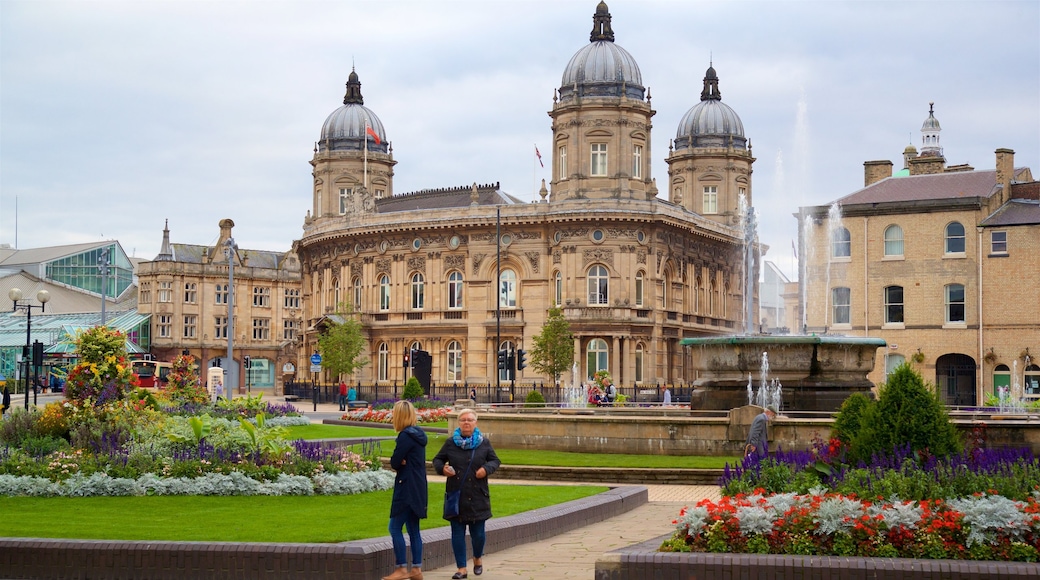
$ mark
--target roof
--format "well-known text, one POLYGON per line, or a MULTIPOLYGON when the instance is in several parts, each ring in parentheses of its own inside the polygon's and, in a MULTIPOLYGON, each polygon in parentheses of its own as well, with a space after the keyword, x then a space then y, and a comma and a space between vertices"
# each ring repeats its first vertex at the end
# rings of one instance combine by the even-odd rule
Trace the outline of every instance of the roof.
POLYGON ((987 198, 995 192, 997 187, 995 170, 987 171, 958 172, 886 178, 838 200, 841 205, 872 204, 908 201, 917 201, 946 199, 987 198))
POLYGON ((0 266, 10 266, 26 264, 37 264, 51 261, 82 252, 97 248, 118 244, 118 240, 104 240, 95 242, 18 250, 5 250, 0 256, 0 266))
MULTIPOLYGON (((430 209, 461 208, 470 207, 473 201, 472 197, 473 185, 450 188, 427 190, 417 192, 395 195, 391 197, 376 200, 376 209, 378 213, 384 213, 430 209)), ((493 205, 507 205, 523 203, 522 201, 500 190, 500 183, 477 185, 477 204, 482 206, 493 205)))
MULTIPOLYGON (((248 267, 275 269, 280 269, 286 261, 289 252, 278 252, 272 251, 243 249, 238 249, 238 255, 244 265, 248 267)), ((173 261, 187 263, 203 263, 203 257, 210 255, 213 250, 212 246, 189 244, 176 244, 171 244, 173 256, 173 261)), ((226 261, 221 252, 219 260, 226 261)))
POLYGON ((1026 199, 1011 199, 982 221, 980 225, 984 227, 994 227, 1028 225, 1040 225, 1040 200, 1026 199))
MULTIPOLYGON (((13 305, 8 296, 9 289, 17 287, 22 290, 23 296, 33 304, 37 304, 35 297, 40 290, 47 290, 50 294, 50 299, 47 305, 47 312, 57 314, 84 313, 94 313, 95 317, 99 315, 101 306, 99 294, 88 292, 71 287, 41 279, 27 272, 19 270, 8 275, 0 274, 0 311, 10 311, 13 305)), ((136 307, 137 301, 136 287, 132 284, 119 300, 110 296, 106 297, 106 309, 117 310, 126 310, 136 307)))
MULTIPOLYGON (((49 347, 60 344, 73 334, 74 330, 88 328, 99 324, 99 313, 64 314, 34 313, 32 317, 31 334, 31 341, 39 340, 49 347)), ((24 346, 26 342, 25 315, 8 312, 0 312, 0 348, 7 348, 24 346)), ((136 329, 140 325, 148 320, 150 316, 138 314, 135 309, 127 312, 111 313, 106 316, 106 326, 125 332, 136 329)), ((138 345, 128 345, 128 352, 142 352, 138 345)), ((60 349, 53 352, 62 352, 60 349)))

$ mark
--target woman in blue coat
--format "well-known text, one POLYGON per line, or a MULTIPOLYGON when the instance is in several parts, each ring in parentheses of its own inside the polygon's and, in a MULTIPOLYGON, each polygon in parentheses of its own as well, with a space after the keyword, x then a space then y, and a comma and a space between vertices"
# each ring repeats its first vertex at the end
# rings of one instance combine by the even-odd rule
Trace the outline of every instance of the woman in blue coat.
POLYGON ((423 574, 421 569, 423 550, 419 521, 427 517, 428 494, 425 461, 426 434, 418 427, 416 411, 409 401, 398 401, 393 408, 392 421, 395 429, 398 433, 395 449, 390 460, 391 467, 397 472, 393 493, 389 524, 396 564, 395 571, 382 580, 422 580, 423 574), (412 555, 412 566, 410 572, 407 567, 406 548, 402 527, 407 527, 412 555))
POLYGON ((474 574, 479 575, 483 573, 482 558, 485 541, 485 522, 492 517, 489 488, 487 478, 499 468, 500 462, 489 440, 485 438, 477 427, 477 413, 470 409, 462 409, 458 416, 458 426, 433 459, 434 468, 437 473, 447 476, 446 492, 461 490, 457 515, 445 515, 451 526, 452 546, 458 570, 451 578, 456 579, 467 578, 465 534, 468 525, 473 548, 474 574))

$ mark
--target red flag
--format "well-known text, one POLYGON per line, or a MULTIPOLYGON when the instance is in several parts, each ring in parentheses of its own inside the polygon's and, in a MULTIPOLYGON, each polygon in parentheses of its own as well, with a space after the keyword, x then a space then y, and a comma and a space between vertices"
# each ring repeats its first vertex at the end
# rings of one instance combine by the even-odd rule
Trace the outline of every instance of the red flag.
POLYGON ((377 145, 381 144, 381 140, 375 131, 371 127, 366 124, 366 128, 365 128, 367 135, 371 136, 377 145))
POLYGON ((544 168, 544 163, 542 162, 542 158, 540 153, 536 145, 535 146, 535 152, 541 167, 544 168))

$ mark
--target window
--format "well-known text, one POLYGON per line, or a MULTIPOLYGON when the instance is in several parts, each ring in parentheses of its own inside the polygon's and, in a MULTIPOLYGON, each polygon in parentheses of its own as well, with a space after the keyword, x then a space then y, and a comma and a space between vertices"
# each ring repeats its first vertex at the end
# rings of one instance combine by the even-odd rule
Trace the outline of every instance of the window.
POLYGON ((253 287, 253 307, 270 307, 270 288, 266 287, 253 287))
POLYGON ((606 341, 599 339, 593 339, 589 341, 587 348, 587 374, 589 378, 593 377, 598 370, 608 370, 608 349, 606 341))
POLYGON ((341 292, 339 280, 338 278, 332 278, 332 284, 330 300, 330 306, 334 309, 338 310, 341 300, 341 292))
POLYGON ((961 284, 950 284, 945 287, 945 297, 946 323, 965 323, 965 301, 964 286, 961 284))
POLYGON ((718 211, 718 197, 717 186, 703 186, 703 214, 716 214, 718 211))
POLYGON ((390 293, 391 289, 389 276, 384 274, 380 278, 380 311, 388 311, 390 308, 390 293))
POLYGON ((462 380, 462 349, 459 341, 452 341, 448 343, 447 352, 447 364, 446 381, 458 382, 462 380))
POLYGON ((352 281, 353 295, 353 306, 355 311, 360 311, 362 307, 362 285, 360 277, 354 277, 352 281))
POLYGON ((591 176, 604 177, 607 175, 607 144, 603 143, 591 144, 591 176))
POLYGON ((215 287, 215 304, 228 304, 228 284, 217 284, 215 287))
POLYGON ((185 315, 183 321, 184 321, 183 330, 183 338, 188 339, 194 339, 197 335, 197 315, 185 315))
POLYGON ((884 290, 885 323, 904 323, 903 287, 899 286, 888 286, 884 290))
POLYGON ((389 372, 389 349, 387 343, 380 343, 378 350, 378 357, 377 380, 382 381, 387 381, 389 372))
POLYGON ((157 335, 161 338, 172 338, 172 315, 159 315, 158 322, 157 335))
POLYGON ((744 187, 739 187, 738 190, 738 199, 742 198, 746 199, 746 188, 744 187))
POLYGON ((385 195, 385 190, 383 189, 375 189, 374 194, 375 199, 382 199, 385 195))
POLYGON ((185 283, 184 292, 184 302, 190 304, 194 304, 197 300, 197 283, 185 283))
POLYGON ((288 309, 300 309, 300 289, 294 289, 286 288, 284 291, 284 307, 288 309))
POLYGON ((1007 393, 1010 391, 1011 381, 1011 376, 1010 369, 1007 365, 1001 364, 994 368, 992 380, 993 380, 993 393, 995 396, 999 396, 1003 393, 1007 393))
POLYGON ((1033 364, 1031 364, 1024 369, 1023 383, 1023 392, 1025 396, 1033 398, 1040 397, 1040 366, 1033 364))
POLYGON ((901 227, 897 225, 890 225, 884 232, 884 256, 889 257, 902 257, 904 252, 904 240, 903 231, 901 227))
POLYGON ((215 327, 214 338, 219 338, 226 339, 228 336, 228 318, 225 316, 217 316, 216 315, 214 329, 215 327))
POLYGON ((892 374, 898 367, 905 363, 905 356, 898 354, 887 354, 886 359, 885 376, 887 381, 888 376, 892 374))
POLYGON ((642 344, 638 344, 635 351, 634 370, 635 379, 636 383, 644 381, 644 349, 642 344))
POLYGON ((499 294, 499 303, 500 307, 513 308, 517 307, 517 278, 514 271, 509 269, 501 271, 499 294))
POLYGON ((139 302, 142 304, 151 304, 151 282, 141 282, 139 289, 139 302))
POLYGON ((172 289, 173 285, 172 281, 160 281, 158 284, 158 302, 163 303, 168 303, 172 302, 172 289))
POLYGON ((963 225, 958 222, 953 222, 947 225, 945 235, 945 254, 963 254, 965 251, 965 230, 963 225))
POLYGON ((567 150, 566 146, 561 145, 559 148, 559 154, 558 156, 559 160, 558 179, 566 179, 568 175, 567 166, 567 150))
POLYGON ((1007 231, 993 231, 991 234, 991 254, 1008 254, 1007 231))
POLYGON ((608 285, 609 279, 607 271, 605 267, 601 265, 595 265, 588 270, 588 301, 589 305, 604 305, 608 304, 608 285))
POLYGON ((634 178, 642 178, 642 155, 643 149, 642 145, 635 145, 633 149, 633 163, 632 174, 634 178))
POLYGON ((339 188, 339 211, 340 215, 346 214, 349 206, 349 201, 352 194, 352 189, 348 188, 339 188))
POLYGON ((291 341, 296 339, 299 321, 295 320, 283 320, 283 340, 291 341))
POLYGON ((270 319, 264 318, 255 318, 252 320, 253 332, 253 340, 264 341, 270 340, 270 319))
POLYGON ((463 295, 464 287, 464 281, 463 274, 458 271, 452 271, 448 277, 448 305, 449 309, 461 309, 464 305, 463 295))
MULTIPOLYGON (((499 347, 499 353, 503 350, 510 352, 515 352, 516 345, 510 341, 503 341, 499 347)), ((499 381, 505 381, 510 380, 510 369, 498 369, 499 381)), ((497 352, 494 359, 497 364, 497 352)))
POLYGON ((832 303, 833 313, 832 324, 850 324, 850 289, 846 287, 837 287, 832 289, 832 303))
POLYGON ((420 273, 416 273, 412 275, 411 284, 411 306, 413 310, 421 310, 424 306, 424 276, 420 273))
POLYGON ((635 294, 634 298, 635 302, 635 306, 640 307, 644 306, 644 273, 640 271, 636 273, 635 284, 635 294))
POLYGON ((560 271, 556 271, 554 278, 554 302, 556 306, 561 306, 563 302, 562 299, 562 274, 560 271))
POLYGON ((851 257, 851 238, 849 230, 843 227, 840 227, 833 231, 831 242, 832 246, 831 256, 836 258, 841 257, 851 257))

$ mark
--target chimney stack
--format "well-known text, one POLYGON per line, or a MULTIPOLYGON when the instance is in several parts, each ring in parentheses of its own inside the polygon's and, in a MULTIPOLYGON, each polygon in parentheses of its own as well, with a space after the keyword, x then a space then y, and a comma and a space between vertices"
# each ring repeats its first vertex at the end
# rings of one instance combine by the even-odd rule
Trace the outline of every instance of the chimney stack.
POLYGON ((873 161, 868 161, 864 162, 864 188, 893 175, 893 163, 888 160, 877 160, 873 161))

